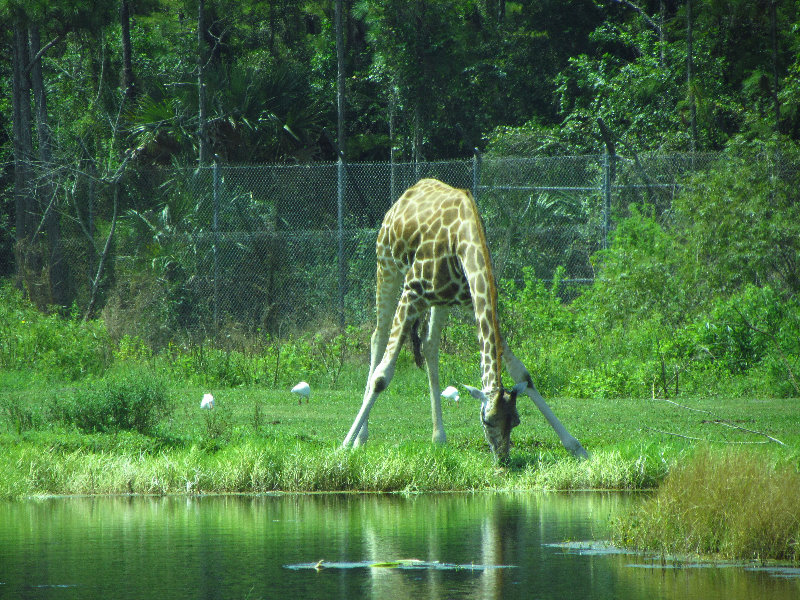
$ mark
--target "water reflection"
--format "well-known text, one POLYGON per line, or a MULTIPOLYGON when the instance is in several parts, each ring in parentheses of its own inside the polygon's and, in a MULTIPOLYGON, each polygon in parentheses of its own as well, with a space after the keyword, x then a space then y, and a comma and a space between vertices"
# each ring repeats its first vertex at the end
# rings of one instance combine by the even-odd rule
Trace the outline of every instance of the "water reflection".
POLYGON ((585 556, 546 545, 571 540, 603 539, 608 518, 633 498, 613 495, 454 494, 405 497, 368 495, 302 495, 257 497, 143 498, 69 498, 0 503, 0 598, 412 598, 560 598, 564 597, 621 598, 710 598, 751 597, 784 599, 800 597, 800 581, 739 569, 657 569, 632 567, 641 557, 621 556, 585 556), (377 563, 401 559, 416 559, 463 565, 509 565, 502 569, 401 569, 360 567, 351 569, 290 570, 285 565, 323 561, 377 563))

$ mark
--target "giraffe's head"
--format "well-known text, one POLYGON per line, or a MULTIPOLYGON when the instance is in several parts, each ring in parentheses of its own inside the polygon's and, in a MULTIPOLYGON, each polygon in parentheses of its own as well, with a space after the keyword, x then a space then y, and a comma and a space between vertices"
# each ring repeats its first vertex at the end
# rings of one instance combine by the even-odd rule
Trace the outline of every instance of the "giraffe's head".
POLYGON ((526 388, 527 384, 523 382, 514 386, 511 390, 506 390, 501 387, 488 397, 482 390, 465 385, 473 397, 481 401, 480 417, 486 439, 498 463, 505 464, 508 460, 511 430, 521 423, 516 405, 516 396, 526 388))

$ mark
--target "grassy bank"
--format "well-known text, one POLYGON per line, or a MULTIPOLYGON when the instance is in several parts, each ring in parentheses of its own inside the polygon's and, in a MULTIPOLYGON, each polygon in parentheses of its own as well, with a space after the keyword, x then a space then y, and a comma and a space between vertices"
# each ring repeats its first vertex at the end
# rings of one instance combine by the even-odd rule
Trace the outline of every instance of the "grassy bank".
POLYGON ((551 399, 553 409, 593 455, 587 462, 571 459, 532 403, 520 404, 522 425, 514 431, 510 468, 497 470, 484 442, 476 405, 468 399, 443 405, 449 444, 438 448, 429 442, 431 429, 424 374, 403 360, 393 385, 377 403, 370 421, 370 443, 363 449, 344 451, 339 446, 360 404, 360 391, 315 387, 307 404, 285 390, 256 387, 205 389, 170 379, 140 365, 118 370, 102 379, 89 379, 68 385, 44 381, 27 374, 5 371, 0 376, 5 392, 0 404, 0 496, 8 498, 46 494, 108 494, 261 493, 271 491, 401 491, 571 489, 639 489, 656 487, 673 467, 694 453, 697 437, 716 445, 745 442, 743 453, 761 455, 797 466, 800 413, 796 401, 740 399, 699 399, 682 401, 695 409, 710 410, 749 430, 762 431, 790 445, 784 449, 763 436, 718 424, 713 416, 657 400, 613 399, 599 400, 551 399), (199 401, 205 391, 215 394, 216 406, 211 412, 199 409, 199 401))

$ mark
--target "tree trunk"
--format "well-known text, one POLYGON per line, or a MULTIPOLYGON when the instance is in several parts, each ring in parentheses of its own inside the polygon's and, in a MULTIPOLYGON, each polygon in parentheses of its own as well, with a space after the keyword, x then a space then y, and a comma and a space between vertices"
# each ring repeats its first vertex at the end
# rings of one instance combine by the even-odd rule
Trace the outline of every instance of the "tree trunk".
POLYGON ((335 30, 337 62, 337 135, 338 155, 340 160, 343 160, 345 155, 345 109, 346 99, 345 92, 345 56, 343 36, 343 9, 342 0, 336 0, 335 5, 335 30))
POLYGON ((346 185, 345 155, 345 57, 343 35, 343 0, 335 0, 335 33, 337 60, 337 139, 338 152, 337 163, 338 168, 337 203, 338 252, 339 325, 343 332, 345 324, 346 267, 344 258, 343 239, 343 228, 344 204, 346 185))
POLYGON ((136 93, 135 82, 132 64, 132 47, 130 33, 130 4, 129 0, 120 0, 120 16, 123 66, 122 83, 126 100, 134 100, 136 93))
POLYGON ((414 103, 413 126, 413 138, 412 145, 413 161, 415 165, 416 172, 416 176, 419 177, 419 163, 421 163, 423 159, 422 152, 422 135, 421 114, 422 110, 419 99, 417 98, 414 103))
POLYGON ((772 92, 774 109, 775 129, 775 133, 780 133, 780 102, 778 94, 778 87, 779 83, 777 61, 778 63, 777 32, 776 0, 771 0, 770 7, 770 23, 772 70, 772 80, 773 78, 772 92))
POLYGON ((204 37, 205 33, 205 0, 199 0, 198 5, 197 37, 198 45, 198 122, 198 160, 199 166, 207 166, 209 159, 209 155, 207 133, 207 117, 206 98, 204 78, 204 73, 206 58, 206 46, 204 37))
MULTIPOLYGON (((30 56, 38 58, 31 64, 30 79, 36 106, 36 126, 38 145, 39 163, 36 191, 38 202, 38 214, 42 215, 42 227, 37 229, 38 233, 42 228, 46 234, 46 243, 47 257, 43 257, 43 267, 42 272, 49 280, 49 298, 46 302, 64 306, 70 302, 67 288, 69 279, 62 251, 59 215, 56 199, 56 189, 52 179, 52 143, 48 120, 47 97, 43 79, 41 59, 41 44, 38 26, 32 24, 29 28, 29 40, 30 56)), ((44 252, 44 245, 38 252, 44 252)))
POLYGON ((395 117, 397 102, 397 89, 393 82, 390 87, 389 98, 389 151, 390 173, 390 192, 388 200, 391 205, 397 197, 397 189, 395 155, 396 138, 395 125, 395 117))
POLYGON ((20 15, 14 17, 13 30, 12 72, 13 138, 15 218, 16 235, 15 258, 18 277, 23 275, 24 246, 33 230, 33 201, 30 186, 32 180, 31 171, 32 146, 30 100, 30 84, 26 68, 28 61, 28 36, 26 24, 20 15))
POLYGON ((687 33, 687 80, 688 94, 690 113, 691 141, 691 151, 694 153, 697 149, 697 134, 696 105, 694 89, 693 58, 693 39, 692 6, 692 0, 687 0, 686 7, 687 33))

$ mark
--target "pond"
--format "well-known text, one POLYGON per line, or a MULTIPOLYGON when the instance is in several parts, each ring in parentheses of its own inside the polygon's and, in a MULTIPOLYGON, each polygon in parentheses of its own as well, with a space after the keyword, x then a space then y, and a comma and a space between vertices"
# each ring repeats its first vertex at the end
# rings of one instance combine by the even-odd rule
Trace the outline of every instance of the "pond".
POLYGON ((598 494, 527 494, 345 495, 285 495, 250 497, 58 498, 0 503, 0 598, 89 599, 165 598, 244 599, 275 598, 485 598, 702 599, 729 598, 793 599, 800 597, 800 578, 790 570, 781 572, 734 567, 703 566, 681 567, 636 555, 598 552, 596 544, 582 543, 606 538, 608 519, 637 496, 598 494))

